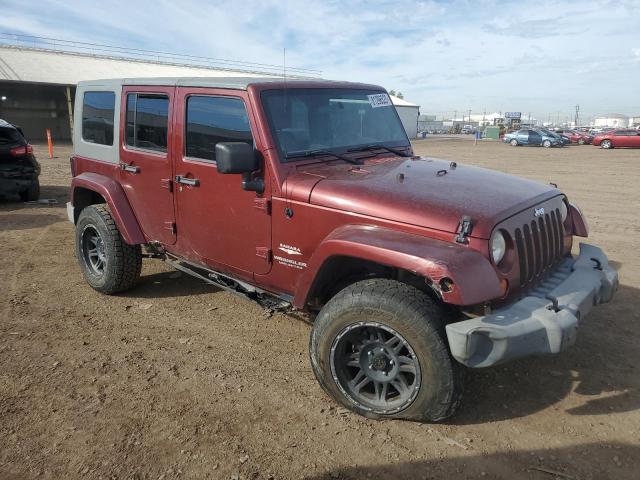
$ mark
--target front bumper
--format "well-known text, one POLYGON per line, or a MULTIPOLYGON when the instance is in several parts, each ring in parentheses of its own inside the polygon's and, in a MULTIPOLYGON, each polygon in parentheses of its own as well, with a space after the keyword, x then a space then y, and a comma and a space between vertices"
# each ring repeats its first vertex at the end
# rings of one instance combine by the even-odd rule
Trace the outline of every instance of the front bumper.
POLYGON ((488 315, 447 325, 446 330, 450 349, 455 359, 464 365, 475 368, 487 367, 532 355, 559 353, 575 343, 578 324, 589 312, 593 306, 610 301, 618 287, 618 275, 615 269, 609 265, 607 257, 600 248, 586 244, 580 244, 580 252, 577 258, 568 258, 555 269, 533 290, 515 302, 497 309, 488 315))

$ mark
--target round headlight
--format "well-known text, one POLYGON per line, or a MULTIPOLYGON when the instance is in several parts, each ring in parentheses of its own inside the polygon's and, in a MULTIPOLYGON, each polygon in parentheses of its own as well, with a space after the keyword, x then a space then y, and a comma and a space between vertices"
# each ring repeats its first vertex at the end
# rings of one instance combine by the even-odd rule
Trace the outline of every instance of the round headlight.
POLYGON ((568 214, 568 209, 566 204, 565 201, 562 201, 560 207, 560 214, 562 223, 564 223, 567 218, 568 214))
POLYGON ((493 260, 496 265, 500 263, 504 256, 506 252, 506 241, 504 236, 501 231, 498 230, 493 233, 490 242, 491 254, 493 260))

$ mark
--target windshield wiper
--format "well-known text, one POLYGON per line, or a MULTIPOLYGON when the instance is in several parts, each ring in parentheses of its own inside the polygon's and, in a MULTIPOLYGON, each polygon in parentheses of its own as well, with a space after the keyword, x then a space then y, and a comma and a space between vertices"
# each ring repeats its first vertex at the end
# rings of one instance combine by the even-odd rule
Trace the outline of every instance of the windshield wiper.
POLYGON ((323 155, 332 156, 335 158, 345 161, 352 164, 358 165, 362 164, 358 160, 339 154, 331 152, 327 150, 312 150, 310 151, 288 154, 286 156, 287 159, 296 158, 304 158, 323 155))
POLYGON ((391 147, 383 145, 374 144, 355 148, 348 150, 348 152, 367 151, 379 149, 383 149, 402 157, 408 157, 412 155, 408 153, 391 147))

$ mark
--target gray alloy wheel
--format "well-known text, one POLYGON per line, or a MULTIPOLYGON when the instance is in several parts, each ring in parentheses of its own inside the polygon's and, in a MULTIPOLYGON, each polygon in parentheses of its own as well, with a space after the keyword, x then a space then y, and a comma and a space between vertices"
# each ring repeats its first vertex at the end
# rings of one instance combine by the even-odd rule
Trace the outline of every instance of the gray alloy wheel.
POLYGON ((91 287, 102 293, 111 294, 132 288, 136 283, 140 275, 142 262, 141 245, 129 245, 123 239, 107 206, 103 204, 87 206, 81 211, 76 226, 76 255, 85 278, 91 287))
POLYGON ((100 233, 93 224, 87 224, 80 234, 82 243, 81 250, 84 262, 95 276, 103 276, 107 261, 106 250, 104 241, 100 233))
POLYGON ((542 144, 543 147, 547 148, 551 147, 551 142, 549 140, 545 140, 542 144))
POLYGON ((514 146, 518 146, 518 143, 516 139, 512 139, 510 142, 510 145, 516 147, 514 146))
POLYGON ((585 141, 583 138, 580 138, 577 143, 580 145, 584 145, 585 141))
POLYGON ((313 371, 321 386, 339 404, 361 415, 374 419, 392 418, 422 421, 439 421, 453 414, 460 402, 462 394, 462 370, 450 354, 444 329, 450 314, 437 300, 412 286, 391 279, 373 278, 353 283, 336 294, 325 304, 315 319, 310 341, 310 358, 313 371))
POLYGON ((376 413, 389 415, 402 410, 411 404, 419 391, 421 380, 419 361, 409 343, 400 334, 390 327, 373 322, 361 322, 347 327, 335 337, 331 349, 330 361, 332 377, 343 393, 355 403, 376 413))
POLYGON ((601 148, 605 149, 609 149, 613 148, 613 146, 611 140, 602 140, 601 144, 601 148))

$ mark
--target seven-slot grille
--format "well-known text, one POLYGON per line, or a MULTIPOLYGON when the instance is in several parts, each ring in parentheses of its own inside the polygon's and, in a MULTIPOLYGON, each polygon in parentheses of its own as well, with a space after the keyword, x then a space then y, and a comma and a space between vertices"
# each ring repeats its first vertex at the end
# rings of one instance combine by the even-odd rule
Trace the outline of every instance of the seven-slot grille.
POLYGON ((531 282, 562 257, 564 232, 559 210, 556 209, 537 218, 515 230, 515 240, 520 270, 520 284, 524 285, 531 282))

